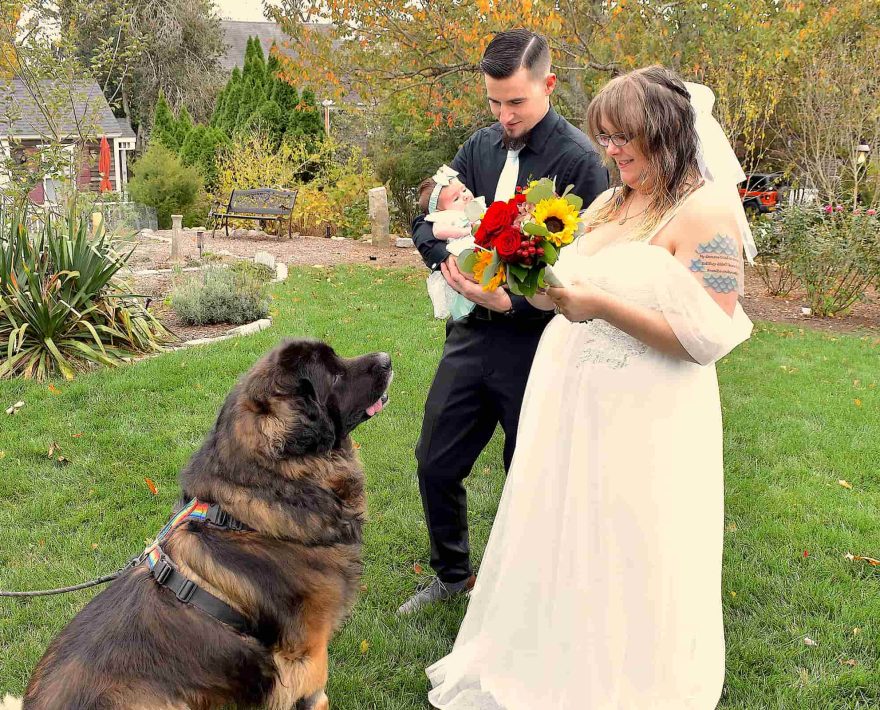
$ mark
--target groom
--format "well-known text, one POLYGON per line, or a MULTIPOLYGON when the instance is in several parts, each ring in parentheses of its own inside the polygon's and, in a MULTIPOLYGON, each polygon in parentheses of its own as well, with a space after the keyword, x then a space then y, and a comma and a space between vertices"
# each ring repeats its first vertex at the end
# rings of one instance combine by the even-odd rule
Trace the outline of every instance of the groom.
MULTIPOLYGON (((425 588, 417 592, 397 610, 404 615, 432 602, 446 599, 471 589, 474 581, 469 556, 466 497, 463 481, 500 422, 505 435, 504 466, 508 471, 514 451, 520 409, 531 363, 543 330, 552 314, 533 308, 526 299, 501 289, 488 293, 458 270, 456 259, 447 252, 445 242, 434 239, 431 226, 419 215, 413 222, 413 240, 429 269, 440 269, 450 286, 477 305, 465 319, 447 321, 444 351, 427 398, 421 435, 416 450, 420 491, 431 543, 431 565, 438 576, 425 588)), ((561 193, 570 183, 587 206, 608 186, 608 174, 587 137, 554 111, 549 101, 556 84, 546 38, 523 28, 497 34, 487 47, 481 62, 488 102, 497 122, 474 133, 458 151, 451 166, 474 195, 487 197, 487 202, 511 199, 517 186, 525 187, 532 178, 553 177, 561 193)))

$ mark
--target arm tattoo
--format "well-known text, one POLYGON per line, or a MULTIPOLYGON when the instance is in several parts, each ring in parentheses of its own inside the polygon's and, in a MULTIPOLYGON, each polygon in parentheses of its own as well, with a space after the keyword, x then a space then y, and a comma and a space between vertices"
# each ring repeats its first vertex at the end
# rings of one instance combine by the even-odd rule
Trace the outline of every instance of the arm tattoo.
POLYGON ((725 294, 737 290, 738 286, 739 264, 739 249, 734 239, 726 235, 718 234, 710 241, 701 243, 697 248, 697 257, 691 260, 690 271, 702 273, 705 287, 714 291, 725 294))

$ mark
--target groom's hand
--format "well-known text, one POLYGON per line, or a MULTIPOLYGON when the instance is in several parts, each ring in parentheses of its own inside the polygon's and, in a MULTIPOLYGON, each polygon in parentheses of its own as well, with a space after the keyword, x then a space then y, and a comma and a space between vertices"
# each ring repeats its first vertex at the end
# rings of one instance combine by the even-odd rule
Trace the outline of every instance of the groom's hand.
POLYGON ((481 285, 477 283, 472 276, 461 272, 458 266, 457 257, 451 255, 441 266, 441 271, 448 284, 456 291, 472 302, 496 312, 505 312, 511 309, 512 303, 507 291, 501 288, 488 292, 483 290, 481 285))

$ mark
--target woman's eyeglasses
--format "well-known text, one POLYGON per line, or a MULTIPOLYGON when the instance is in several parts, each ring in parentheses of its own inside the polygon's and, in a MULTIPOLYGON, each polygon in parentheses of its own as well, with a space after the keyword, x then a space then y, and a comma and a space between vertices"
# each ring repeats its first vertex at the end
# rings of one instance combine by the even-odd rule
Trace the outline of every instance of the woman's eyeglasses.
POLYGON ((631 139, 627 134, 620 132, 609 135, 602 133, 596 135, 595 137, 600 146, 607 147, 612 143, 617 147, 624 147, 631 139))

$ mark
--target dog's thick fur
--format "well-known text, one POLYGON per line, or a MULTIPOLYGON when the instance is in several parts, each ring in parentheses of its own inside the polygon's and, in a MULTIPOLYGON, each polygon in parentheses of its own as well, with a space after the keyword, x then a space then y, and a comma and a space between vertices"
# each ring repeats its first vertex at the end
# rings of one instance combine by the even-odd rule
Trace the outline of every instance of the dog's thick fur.
POLYGON ((181 573, 246 616, 256 628, 255 637, 243 635, 197 609, 179 602, 171 591, 156 585, 145 564, 126 572, 86 606, 54 640, 35 669, 24 697, 24 710, 109 710, 210 709, 233 703, 239 708, 267 707, 273 710, 322 710, 329 706, 324 690, 327 679, 327 647, 332 634, 354 603, 361 573, 361 537, 365 511, 363 474, 348 433, 369 416, 366 410, 384 396, 391 379, 391 360, 384 352, 343 360, 328 345, 314 341, 287 341, 260 360, 229 394, 210 435, 181 474, 181 505, 192 498, 219 504, 225 511, 254 530, 236 532, 190 521, 174 530, 162 545, 181 573))

